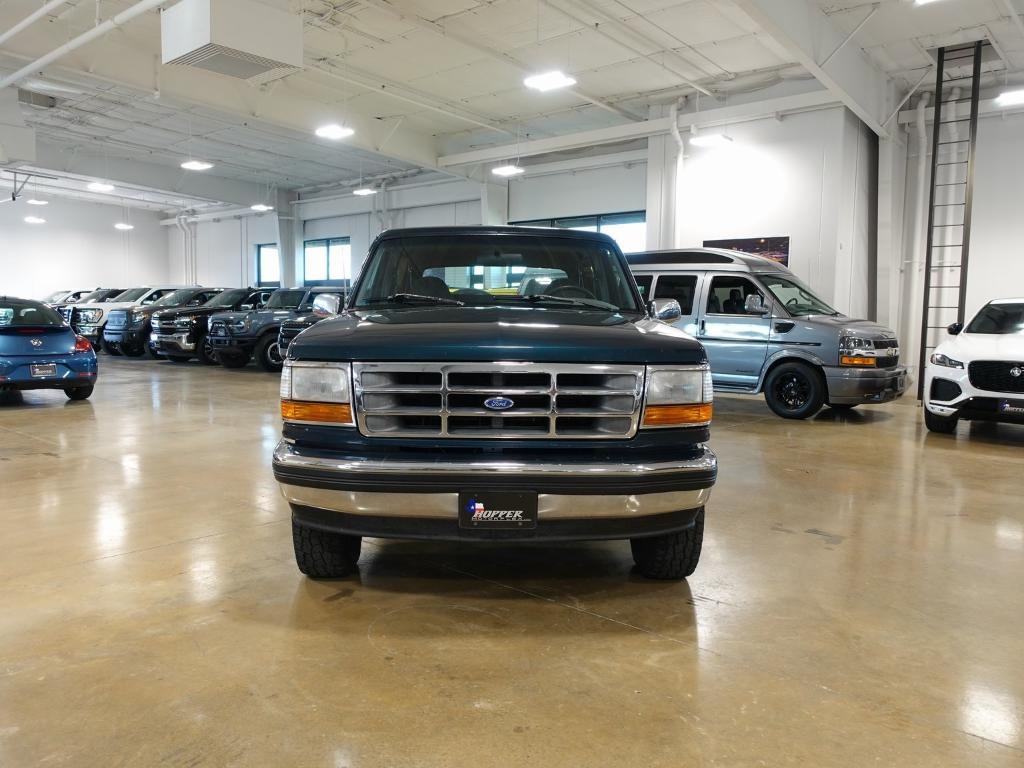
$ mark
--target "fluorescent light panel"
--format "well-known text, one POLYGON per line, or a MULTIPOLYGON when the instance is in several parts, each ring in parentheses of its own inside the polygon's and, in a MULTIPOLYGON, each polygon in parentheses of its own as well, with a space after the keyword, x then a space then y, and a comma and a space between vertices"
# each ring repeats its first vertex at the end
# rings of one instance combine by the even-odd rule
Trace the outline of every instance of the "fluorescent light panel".
POLYGON ((43 224, 47 221, 43 218, 35 216, 26 216, 24 219, 25 222, 29 224, 43 224))
POLYGON ((560 71, 555 70, 526 77, 523 82, 526 87, 540 91, 545 92, 575 85, 577 81, 573 78, 560 71))
POLYGON ((180 167, 187 170, 196 171, 203 171, 208 170, 213 167, 212 163, 206 161, 195 159, 189 159, 189 160, 182 162, 180 167))
POLYGON ((250 206, 251 210, 259 212, 266 212, 274 210, 273 206, 268 205, 263 203, 258 203, 250 206))
POLYGON ((509 177, 518 175, 524 173, 524 169, 515 164, 508 164, 496 167, 492 169, 492 174, 503 177, 509 177))
POLYGON ((1000 94, 995 101, 997 106, 1003 107, 1016 106, 1024 104, 1024 88, 1019 90, 1007 91, 1000 94))
POLYGON ((87 187, 90 191, 104 193, 108 193, 114 191, 114 186, 106 182, 90 182, 87 187))
POLYGON ((350 128, 334 123, 321 126, 316 129, 315 133, 318 137, 336 140, 340 140, 348 137, 354 135, 354 130, 350 128))
POLYGON ((133 230, 134 226, 128 223, 122 222, 118 222, 114 224, 115 228, 122 231, 126 231, 133 230))
POLYGON ((367 196, 377 194, 377 190, 370 187, 361 187, 353 190, 353 195, 360 196, 367 196))
POLYGON ((45 200, 33 198, 31 198, 26 201, 28 205, 40 206, 44 206, 49 204, 49 202, 45 200))
POLYGON ((692 136, 689 141, 691 145, 706 148, 712 148, 729 146, 732 142, 732 138, 720 133, 702 133, 692 136))

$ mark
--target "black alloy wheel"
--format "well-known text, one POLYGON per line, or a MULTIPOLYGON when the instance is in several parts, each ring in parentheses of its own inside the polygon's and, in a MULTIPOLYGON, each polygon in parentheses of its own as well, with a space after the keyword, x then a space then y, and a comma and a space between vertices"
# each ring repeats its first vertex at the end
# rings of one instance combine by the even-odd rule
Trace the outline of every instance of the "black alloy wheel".
POLYGON ((207 335, 204 334, 196 343, 196 355, 200 363, 207 365, 215 365, 219 362, 216 351, 214 349, 212 344, 207 335))
POLYGON ((825 387, 821 374, 814 368, 807 364, 794 362, 781 364, 770 372, 765 383, 764 392, 766 401, 772 411, 783 418, 796 419, 806 419, 818 412, 824 403, 825 387))

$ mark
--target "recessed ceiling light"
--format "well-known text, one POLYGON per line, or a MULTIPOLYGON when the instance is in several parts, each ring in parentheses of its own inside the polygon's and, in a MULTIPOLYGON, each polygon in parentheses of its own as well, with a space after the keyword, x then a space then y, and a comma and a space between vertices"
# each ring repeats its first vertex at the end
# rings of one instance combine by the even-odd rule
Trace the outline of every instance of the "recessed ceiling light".
POLYGON ((354 134, 354 130, 350 128, 334 123, 318 127, 314 132, 318 137, 336 140, 344 139, 354 134))
POLYGON ((49 205, 49 201, 44 200, 35 198, 31 198, 26 201, 28 205, 41 206, 49 205))
POLYGON ((204 171, 213 167, 213 164, 206 161, 194 159, 192 159, 182 162, 180 167, 187 170, 196 171, 204 171))
POLYGON ((729 137, 720 133, 703 133, 692 136, 689 140, 691 145, 699 147, 712 148, 723 147, 731 145, 733 140, 729 137))
POLYGON ((1015 106, 1024 104, 1024 89, 1019 90, 1007 91, 998 95, 996 99, 996 105, 1002 107, 1015 106))
POLYGON ((114 224, 115 228, 119 230, 126 231, 133 230, 134 226, 128 223, 122 222, 118 222, 114 224))
POLYGON ((108 193, 114 191, 114 185, 104 182, 97 182, 88 183, 87 188, 91 191, 95 192, 108 193))
POLYGON ((518 175, 524 173, 524 169, 515 164, 508 164, 496 167, 492 169, 492 174, 503 177, 509 177, 518 175))
POLYGON ((922 5, 929 4, 933 2, 936 2, 936 0, 914 0, 914 4, 917 5, 922 5))
POLYGON ((353 190, 353 195, 360 196, 366 196, 373 195, 377 194, 377 190, 373 188, 369 187, 361 187, 353 190))
POLYGON ((523 81, 525 86, 543 92, 559 89, 575 85, 577 81, 573 78, 560 71, 556 70, 527 77, 523 81))
POLYGON ((46 219, 40 217, 34 216, 28 216, 24 218, 25 222, 29 224, 42 224, 46 223, 46 219))
POLYGON ((251 210, 259 212, 266 212, 274 210, 273 206, 268 205, 263 203, 258 203, 250 206, 251 210))

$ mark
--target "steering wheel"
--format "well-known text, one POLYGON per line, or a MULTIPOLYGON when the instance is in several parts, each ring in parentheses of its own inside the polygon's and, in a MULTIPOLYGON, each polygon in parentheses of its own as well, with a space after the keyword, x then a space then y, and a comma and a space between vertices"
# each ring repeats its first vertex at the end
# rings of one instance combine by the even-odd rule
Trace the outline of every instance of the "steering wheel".
POLYGON ((596 299, 596 296, 588 290, 580 286, 572 285, 564 285, 545 292, 545 295, 552 296, 561 296, 565 295, 566 298, 581 298, 596 299))
POLYGON ((797 297, 794 297, 792 298, 786 302, 785 306, 787 307, 796 306, 800 303, 797 297))

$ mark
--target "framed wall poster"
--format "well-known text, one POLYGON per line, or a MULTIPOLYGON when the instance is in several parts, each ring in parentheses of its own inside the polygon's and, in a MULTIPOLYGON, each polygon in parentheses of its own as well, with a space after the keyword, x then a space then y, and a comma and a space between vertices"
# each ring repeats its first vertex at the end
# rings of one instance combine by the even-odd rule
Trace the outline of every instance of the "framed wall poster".
POLYGON ((702 243, 704 247, 736 250, 764 257, 788 266, 790 240, 788 236, 780 237, 773 237, 707 240, 702 243))

